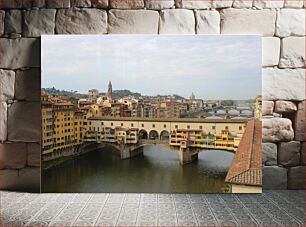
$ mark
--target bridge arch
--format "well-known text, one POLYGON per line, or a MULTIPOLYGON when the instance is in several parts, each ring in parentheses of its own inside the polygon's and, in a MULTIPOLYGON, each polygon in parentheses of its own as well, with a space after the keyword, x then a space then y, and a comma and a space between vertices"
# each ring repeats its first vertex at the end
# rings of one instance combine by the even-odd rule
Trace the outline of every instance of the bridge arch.
POLYGON ((151 130, 149 133, 149 139, 151 140, 155 140, 159 139, 159 133, 155 130, 151 130))
POLYGON ((168 141, 170 136, 170 134, 167 130, 163 130, 162 132, 161 130, 160 136, 160 140, 164 141, 168 141))
POLYGON ((148 139, 149 137, 147 136, 149 136, 147 131, 143 129, 142 128, 139 132, 139 139, 148 139))

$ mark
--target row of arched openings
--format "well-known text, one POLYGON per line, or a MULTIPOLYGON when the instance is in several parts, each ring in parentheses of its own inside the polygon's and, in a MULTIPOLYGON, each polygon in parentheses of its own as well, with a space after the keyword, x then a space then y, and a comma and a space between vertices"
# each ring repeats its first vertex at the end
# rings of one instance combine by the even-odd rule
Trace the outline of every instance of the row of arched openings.
POLYGON ((142 139, 159 140, 160 140, 164 141, 169 140, 169 136, 170 136, 168 131, 164 130, 159 134, 156 130, 151 130, 149 133, 145 130, 143 129, 139 131, 139 138, 142 139))

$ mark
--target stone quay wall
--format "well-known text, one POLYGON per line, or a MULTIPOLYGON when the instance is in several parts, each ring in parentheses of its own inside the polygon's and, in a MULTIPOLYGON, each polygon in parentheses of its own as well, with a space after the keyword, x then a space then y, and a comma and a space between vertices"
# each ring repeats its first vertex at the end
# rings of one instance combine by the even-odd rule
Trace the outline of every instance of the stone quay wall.
POLYGON ((0 0, 0 46, 1 50, 0 73, 0 142, 1 163, 0 177, 2 189, 33 191, 39 191, 40 181, 40 96, 40 35, 45 34, 230 34, 257 34, 262 36, 263 52, 262 64, 263 96, 264 100, 263 141, 263 188, 268 189, 303 189, 304 169, 305 164, 303 152, 305 145, 304 129, 305 81, 305 2, 301 0, 157 0, 0 0))

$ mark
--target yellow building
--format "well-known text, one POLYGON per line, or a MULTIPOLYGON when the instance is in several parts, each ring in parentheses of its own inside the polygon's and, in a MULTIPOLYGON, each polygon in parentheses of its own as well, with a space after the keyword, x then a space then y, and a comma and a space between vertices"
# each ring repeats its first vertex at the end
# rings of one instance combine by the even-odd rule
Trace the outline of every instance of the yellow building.
POLYGON ((61 150, 73 147, 79 145, 83 143, 86 132, 86 125, 84 122, 86 121, 86 117, 85 113, 81 111, 77 111, 75 106, 69 102, 64 102, 59 100, 56 102, 52 102, 52 97, 42 93, 41 100, 42 98, 42 153, 45 157, 49 156, 49 157, 56 153, 57 155, 61 150))
POLYGON ((74 114, 74 130, 75 144, 78 145, 82 144, 84 139, 84 137, 86 133, 86 126, 84 126, 84 113, 80 111, 75 111, 74 114))
POLYGON ((225 130, 223 130, 222 133, 218 134, 215 134, 214 137, 215 149, 223 149, 232 151, 236 151, 238 148, 240 141, 241 138, 239 137, 234 137, 229 131, 225 130))
POLYGON ((115 133, 116 137, 115 138, 118 143, 123 142, 125 144, 137 144, 138 142, 138 129, 134 128, 124 128, 118 127, 115 129, 115 133))
POLYGON ((75 144, 74 120, 74 105, 70 103, 54 103, 53 105, 54 119, 54 132, 55 146, 54 151, 74 146, 75 144))
POLYGON ((53 131, 53 114, 52 103, 48 101, 48 95, 42 94, 41 98, 42 102, 42 112, 41 110, 42 118, 41 126, 42 128, 42 138, 41 140, 42 154, 46 154, 54 152, 53 151, 54 144, 53 131))
POLYGON ((170 146, 186 146, 186 143, 190 147, 196 148, 207 149, 219 149, 231 151, 235 152, 239 146, 240 138, 238 137, 234 137, 228 130, 224 130, 219 134, 215 134, 206 133, 202 130, 184 129, 180 129, 170 132, 170 146))

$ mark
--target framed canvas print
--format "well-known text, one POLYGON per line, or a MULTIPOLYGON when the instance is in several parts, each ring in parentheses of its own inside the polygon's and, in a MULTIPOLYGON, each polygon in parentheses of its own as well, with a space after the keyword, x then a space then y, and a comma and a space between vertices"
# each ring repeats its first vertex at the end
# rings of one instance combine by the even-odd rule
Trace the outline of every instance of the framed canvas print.
POLYGON ((41 94, 42 122, 41 153, 42 164, 41 179, 41 192, 136 192, 149 193, 153 192, 168 193, 262 193, 261 127, 261 36, 241 36, 167 35, 47 35, 42 37, 42 90, 41 94))

